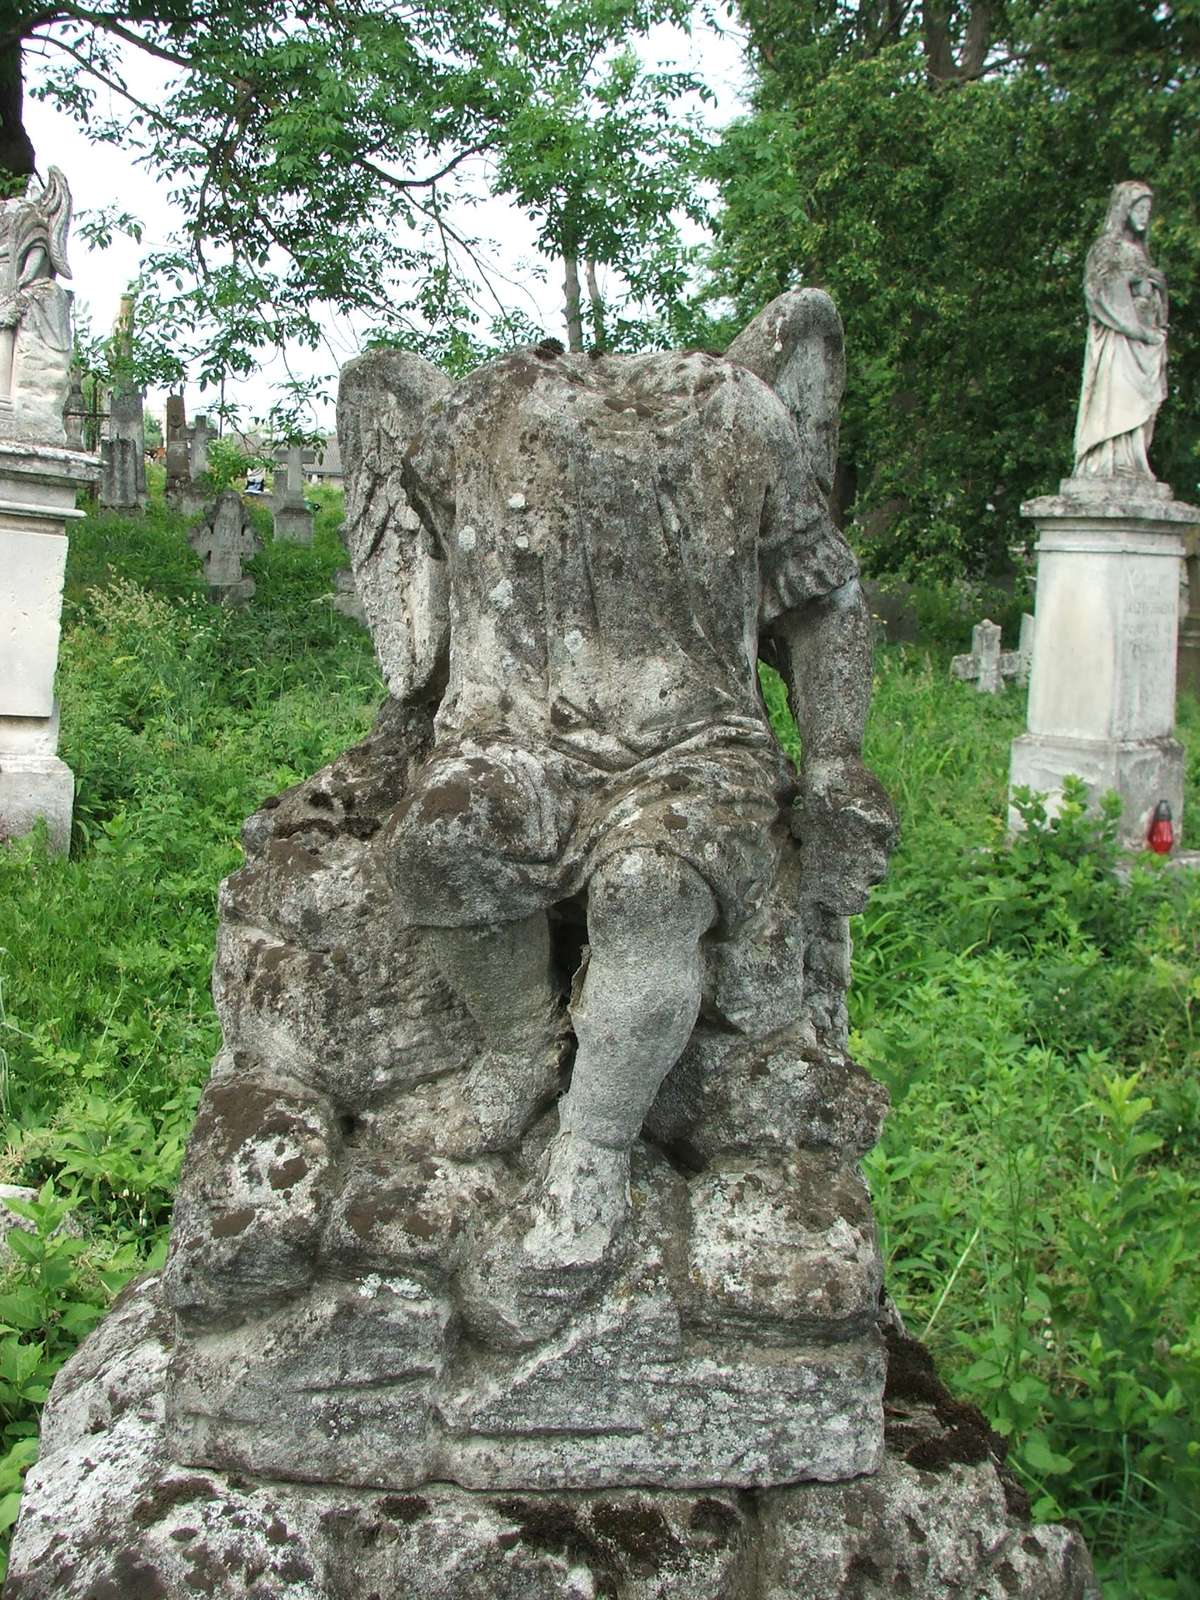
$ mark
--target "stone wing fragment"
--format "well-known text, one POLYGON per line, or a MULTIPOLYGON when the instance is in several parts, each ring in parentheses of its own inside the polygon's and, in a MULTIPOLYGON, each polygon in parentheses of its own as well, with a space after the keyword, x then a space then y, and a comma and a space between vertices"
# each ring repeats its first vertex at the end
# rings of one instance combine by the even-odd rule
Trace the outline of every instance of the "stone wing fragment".
POLYGON ((438 560, 402 485, 404 451, 430 407, 450 392, 452 382, 436 368, 410 352, 379 349, 354 360, 344 369, 339 387, 337 429, 346 475, 346 537, 356 585, 391 696, 404 701, 435 694, 443 674, 449 634, 447 592, 442 561, 438 560))
POLYGON ((776 391, 792 415, 817 482, 826 499, 831 494, 837 459, 839 406, 845 383, 844 337, 841 319, 831 298, 819 289, 801 289, 786 292, 767 305, 728 347, 726 359, 751 371, 776 391))

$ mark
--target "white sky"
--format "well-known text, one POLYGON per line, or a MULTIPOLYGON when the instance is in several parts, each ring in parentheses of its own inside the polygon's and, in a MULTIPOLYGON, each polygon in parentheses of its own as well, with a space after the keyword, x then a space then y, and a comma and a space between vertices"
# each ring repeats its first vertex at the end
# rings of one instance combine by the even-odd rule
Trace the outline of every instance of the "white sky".
MULTIPOLYGON (((111 145, 92 145, 73 121, 27 95, 26 121, 42 175, 50 164, 62 168, 71 186, 77 213, 114 204, 138 217, 147 229, 142 245, 120 236, 103 251, 90 248, 74 233, 69 247, 77 305, 90 322, 93 334, 106 335, 115 320, 120 298, 138 274, 142 252, 162 245, 181 217, 154 176, 111 145)), ((562 335, 561 267, 536 256, 532 228, 506 203, 490 202, 476 208, 472 216, 479 235, 495 242, 496 288, 506 302, 525 311, 552 332, 562 335), (530 267, 539 260, 544 271, 541 278, 530 267)), ((651 35, 641 53, 652 66, 688 69, 700 75, 717 97, 715 105, 703 108, 705 119, 714 125, 724 124, 744 108, 745 73, 736 37, 719 36, 699 22, 692 36, 662 26, 651 35)), ((337 368, 359 351, 356 330, 345 318, 325 318, 327 350, 286 352, 292 373, 328 379, 331 394, 337 368)), ((240 405, 245 425, 267 411, 273 383, 284 377, 284 362, 277 357, 251 379, 227 390, 227 399, 240 405)), ((129 89, 150 104, 161 98, 167 78, 149 58, 131 53, 126 62, 129 89)), ((124 116, 121 98, 100 87, 95 112, 99 118, 124 116)), ((185 392, 188 415, 215 403, 216 395, 192 385, 185 392)), ((329 402, 312 417, 315 426, 332 429, 332 406, 329 402)), ((147 408, 161 416, 166 394, 152 390, 147 396, 147 408)), ((26 59, 27 83, 37 81, 37 60, 26 59)))

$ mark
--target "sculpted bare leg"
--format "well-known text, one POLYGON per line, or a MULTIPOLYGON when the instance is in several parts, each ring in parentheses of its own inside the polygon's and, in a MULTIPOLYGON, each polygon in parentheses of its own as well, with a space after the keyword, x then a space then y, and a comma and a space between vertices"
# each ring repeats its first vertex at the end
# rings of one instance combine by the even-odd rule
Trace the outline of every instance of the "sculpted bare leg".
MULTIPOLYGON (((690 1038, 701 1002, 700 939, 717 915, 714 898, 706 882, 680 859, 641 848, 604 862, 590 883, 588 908, 589 964, 580 999, 572 1010, 578 1047, 570 1091, 560 1105, 560 1125, 538 1173, 501 1227, 468 1239, 459 1280, 463 1314, 478 1335, 494 1343, 523 1345, 549 1337, 604 1278, 619 1255, 629 1208, 630 1151, 660 1084, 690 1038)), ((523 996, 515 991, 521 966, 531 977, 532 958, 504 962, 502 936, 472 929, 475 953, 488 949, 483 967, 462 975, 461 995, 485 1029, 513 1032, 537 1020, 531 995, 546 995, 536 984, 523 996)), ((438 935, 438 946, 453 962, 470 956, 470 939, 438 935)))
POLYGON ((590 884, 588 906, 589 965, 581 996, 572 1013, 578 1047, 570 1091, 560 1106, 560 1132, 552 1144, 535 1224, 525 1241, 529 1254, 543 1265, 593 1264, 609 1253, 627 1215, 630 1151, 664 1077, 686 1046, 700 1009, 702 978, 700 939, 716 917, 716 903, 707 882, 681 859, 646 848, 608 859, 590 884))
POLYGON ((477 1148, 495 1150, 513 1147, 526 1127, 551 1103, 560 1086, 558 1075, 564 1031, 563 1005, 552 978, 548 921, 542 912, 516 922, 462 928, 432 928, 425 930, 442 974, 472 1015, 491 1050, 467 1076, 465 1089, 477 1132, 477 1148))

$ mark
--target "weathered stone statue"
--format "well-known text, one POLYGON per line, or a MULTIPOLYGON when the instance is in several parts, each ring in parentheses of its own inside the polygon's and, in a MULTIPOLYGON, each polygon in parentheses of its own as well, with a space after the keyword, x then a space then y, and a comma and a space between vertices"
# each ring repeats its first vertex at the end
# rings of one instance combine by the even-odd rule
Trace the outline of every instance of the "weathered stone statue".
POLYGON ((66 247, 71 205, 66 179, 53 167, 44 190, 31 183, 27 196, 0 201, 0 840, 16 837, 44 821, 52 850, 66 852, 70 840, 74 778, 58 754, 59 719, 54 687, 58 656, 62 594, 70 523, 83 515, 76 507, 78 492, 98 477, 98 462, 74 447, 81 435, 72 429, 70 447, 63 415, 69 389, 72 345, 71 297, 57 279, 68 274, 66 247))
POLYGON ((1153 193, 1143 182, 1122 182, 1114 187, 1104 228, 1087 255, 1084 285, 1089 322, 1075 443, 1075 478, 1122 479, 1154 477, 1148 457, 1156 416, 1167 392, 1166 374, 1168 307, 1165 277, 1151 262, 1146 248, 1153 193))
MULTIPOLYGON (((1037 604, 1026 732, 1012 743, 1009 796, 1022 787, 1047 796, 1051 812, 1058 807, 1068 774, 1086 781, 1094 808, 1110 790, 1121 797, 1120 837, 1126 848, 1145 848, 1149 825, 1165 801, 1180 839, 1184 799, 1184 751, 1174 736, 1180 584, 1186 540, 1200 523, 1200 509, 1175 499, 1170 485, 1154 477, 1148 454, 1158 411, 1166 395, 1167 297, 1165 279, 1150 261, 1146 246, 1152 191, 1140 182, 1123 182, 1112 191, 1105 227, 1088 252, 1084 284, 1089 321, 1072 475, 1060 481, 1058 493, 1029 500, 1020 509, 1038 528, 1037 604)), ((1021 826, 1015 798, 1010 802, 1010 827, 1021 826)))
POLYGON ((71 298, 58 279, 71 277, 65 251, 71 215, 71 195, 62 171, 52 167, 44 189, 31 180, 27 196, 0 200, 0 438, 28 440, 50 445, 65 443, 63 412, 69 384, 72 347, 71 298))
POLYGON ((683 1051, 699 1015, 708 966, 724 971, 711 1002, 745 1025, 756 1003, 744 988, 790 827, 804 841, 796 901, 839 914, 862 909, 868 884, 883 871, 893 814, 859 757, 869 682, 869 624, 850 551, 830 520, 817 474, 831 475, 841 350, 836 313, 822 296, 781 302, 719 361, 699 354, 587 359, 541 347, 485 368, 444 398, 442 376, 411 357, 368 358, 344 375, 342 408, 351 472, 369 476, 372 493, 397 473, 420 520, 401 559, 412 566, 422 543, 446 573, 422 626, 447 646, 429 651, 409 691, 423 693, 445 671, 432 753, 387 828, 387 851, 399 918, 426 931, 440 969, 490 1046, 467 1087, 485 1141, 509 1139, 558 1089, 565 1042, 575 1045, 570 1089, 559 1105, 559 1128, 527 1193, 475 1262, 464 1312, 483 1330, 527 1343, 555 1328, 616 1251, 627 1218, 630 1151, 665 1075, 683 1051), (807 756, 795 807, 779 804, 790 782, 763 711, 754 664, 759 644, 777 654, 793 696, 807 756), (586 917, 588 951, 568 1020, 553 976, 548 912, 577 898, 586 917), (384 416, 398 387, 410 406, 389 451, 362 452, 362 419, 384 416), (795 448, 810 407, 826 426, 817 452, 795 448), (795 384, 790 364, 806 364, 807 384, 795 384))
POLYGON ((847 920, 884 868, 895 818, 859 755, 871 668, 854 560, 827 513, 842 372, 841 327, 825 295, 795 291, 768 306, 725 355, 568 356, 550 342, 491 363, 457 385, 412 355, 377 351, 343 373, 338 428, 349 477, 346 538, 391 695, 369 739, 249 819, 245 866, 224 885, 214 989, 225 1043, 203 1097, 180 1184, 166 1272, 132 1292, 57 1381, 9 1569, 19 1600, 109 1592, 340 1597, 423 1592, 443 1600, 763 1600, 951 1594, 1085 1600, 1096 1593, 1076 1534, 1026 1526, 983 1418, 949 1400, 881 1303, 881 1264, 859 1160, 878 1135, 887 1096, 846 1055, 847 920), (757 690, 757 655, 769 651, 789 685, 806 749, 799 776, 776 748, 757 690))

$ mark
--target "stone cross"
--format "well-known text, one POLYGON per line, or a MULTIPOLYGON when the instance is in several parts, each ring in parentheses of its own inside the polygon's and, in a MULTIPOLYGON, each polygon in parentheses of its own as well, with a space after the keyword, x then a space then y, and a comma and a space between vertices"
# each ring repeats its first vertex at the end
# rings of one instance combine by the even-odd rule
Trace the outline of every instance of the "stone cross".
POLYGON ((277 456, 277 463, 287 465, 283 475, 276 469, 274 500, 274 535, 277 540, 311 545, 313 536, 313 514, 305 500, 303 470, 305 463, 313 461, 313 452, 304 450, 301 445, 291 445, 277 456))
POLYGON ((201 557, 210 598, 217 604, 243 605, 254 594, 254 580, 242 573, 242 561, 258 553, 262 547, 247 509, 237 491, 228 488, 210 506, 201 525, 188 535, 188 541, 201 557))
POLYGON ((972 648, 970 653, 954 657, 951 664, 951 677, 961 681, 975 681, 978 692, 1000 694, 1006 680, 1027 681, 1032 653, 1032 617, 1027 615, 1022 618, 1020 644, 1016 651, 1002 651, 1001 646, 1001 627, 986 618, 972 629, 972 648))

